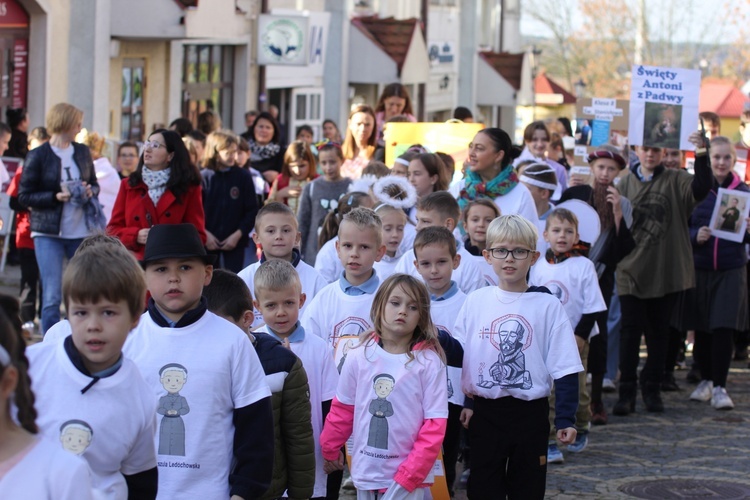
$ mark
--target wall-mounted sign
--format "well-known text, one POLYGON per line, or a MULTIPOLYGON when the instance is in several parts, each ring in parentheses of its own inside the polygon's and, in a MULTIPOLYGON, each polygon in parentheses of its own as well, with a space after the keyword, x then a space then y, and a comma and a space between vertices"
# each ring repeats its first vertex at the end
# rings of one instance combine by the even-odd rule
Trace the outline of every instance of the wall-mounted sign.
POLYGON ((307 47, 308 25, 308 18, 300 16, 284 16, 263 14, 259 16, 258 27, 258 65, 306 65, 308 52, 307 47))
POLYGON ((453 42, 429 42, 428 55, 431 66, 453 64, 455 60, 455 48, 453 42))
POLYGON ((14 0, 2 0, 0 3, 0 28, 25 28, 29 26, 29 17, 25 10, 14 0))

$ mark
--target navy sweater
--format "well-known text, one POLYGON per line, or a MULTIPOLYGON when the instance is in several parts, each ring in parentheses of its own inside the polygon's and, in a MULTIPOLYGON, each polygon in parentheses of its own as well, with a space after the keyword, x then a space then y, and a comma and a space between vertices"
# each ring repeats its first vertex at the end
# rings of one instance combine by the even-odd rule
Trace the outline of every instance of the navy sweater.
POLYGON ((255 222, 255 218, 259 208, 252 177, 249 171, 236 167, 232 167, 223 171, 205 169, 201 173, 203 180, 203 203, 205 215, 205 228, 209 231, 221 242, 239 228, 242 233, 240 244, 246 243, 255 222))
POLYGON ((707 270, 722 270, 733 269, 745 266, 747 262, 747 255, 743 244, 750 242, 750 238, 746 232, 742 244, 712 236, 703 244, 698 244, 696 239, 699 229, 704 226, 710 226, 710 221, 716 200, 719 187, 745 192, 750 190, 739 178, 736 174, 731 173, 720 187, 715 178, 713 187, 707 196, 694 210, 689 220, 689 227, 690 237, 693 249, 694 263, 696 269, 707 270))

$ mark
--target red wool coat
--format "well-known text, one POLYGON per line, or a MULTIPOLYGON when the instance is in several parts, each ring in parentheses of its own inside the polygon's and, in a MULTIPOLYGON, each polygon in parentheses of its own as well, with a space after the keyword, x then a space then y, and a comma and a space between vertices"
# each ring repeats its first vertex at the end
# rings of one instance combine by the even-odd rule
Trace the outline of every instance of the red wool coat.
POLYGON ((183 195, 182 200, 178 202, 171 190, 166 190, 155 207, 148 194, 148 190, 143 181, 134 187, 130 185, 126 177, 121 183, 110 221, 107 227, 107 233, 116 237, 130 250, 134 253, 138 261, 143 258, 145 247, 137 242, 137 236, 139 231, 144 228, 149 228, 158 224, 192 223, 198 230, 204 244, 206 240, 204 213, 202 199, 202 189, 200 185, 193 186, 183 195))

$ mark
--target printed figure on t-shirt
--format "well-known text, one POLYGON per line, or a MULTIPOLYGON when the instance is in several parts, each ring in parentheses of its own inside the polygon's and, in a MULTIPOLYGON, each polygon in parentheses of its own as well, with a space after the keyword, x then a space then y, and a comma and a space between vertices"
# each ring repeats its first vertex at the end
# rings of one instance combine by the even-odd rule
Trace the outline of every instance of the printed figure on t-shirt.
POLYGON ((90 445, 93 437, 93 431, 89 424, 81 420, 69 420, 62 424, 60 430, 60 440, 64 449, 76 455, 82 455, 90 445))
POLYGON ((186 397, 180 396, 179 392, 185 384, 187 379, 187 369, 181 365, 176 363, 164 365, 160 371, 161 384, 167 392, 167 395, 160 397, 157 413, 163 416, 160 424, 158 453, 164 455, 185 456, 185 427, 182 416, 190 412, 186 397))
POLYGON ((448 396, 449 398, 453 396, 454 392, 453 385, 451 381, 446 372, 447 383, 448 391, 448 396))
POLYGON ((506 388, 519 388, 525 390, 533 388, 530 374, 525 367, 525 356, 523 352, 525 329, 518 320, 511 319, 502 323, 497 334, 500 340, 498 361, 491 366, 490 371, 491 380, 483 380, 480 373, 480 381, 477 385, 483 388, 490 388, 496 385, 506 388))
POLYGON ((369 411, 373 416, 370 422, 368 438, 368 446, 380 449, 388 449, 388 427, 387 417, 393 416, 394 412, 391 402, 386 399, 392 391, 395 384, 395 380, 390 374, 378 374, 373 381, 373 388, 378 398, 372 400, 369 407, 369 411))

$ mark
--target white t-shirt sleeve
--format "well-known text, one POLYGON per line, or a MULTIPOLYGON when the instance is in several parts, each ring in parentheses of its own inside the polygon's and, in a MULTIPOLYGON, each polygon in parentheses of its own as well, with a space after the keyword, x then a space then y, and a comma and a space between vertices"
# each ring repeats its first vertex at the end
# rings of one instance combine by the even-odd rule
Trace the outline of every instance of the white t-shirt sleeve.
POLYGON ((336 237, 323 245, 317 255, 314 267, 323 278, 330 283, 336 281, 339 277, 340 273, 343 269, 337 254, 335 247, 336 237))
POLYGON ((232 360, 232 398, 235 409, 246 407, 264 398, 272 396, 265 379, 265 375, 258 357, 248 338, 243 336, 238 338, 236 346, 236 354, 232 360))
POLYGON ((321 401, 328 401, 333 399, 336 394, 339 377, 339 374, 334 363, 332 351, 330 349, 326 349, 322 360, 321 383, 321 401))
POLYGON ((144 426, 134 442, 130 454, 122 463, 120 471, 124 475, 131 475, 146 471, 156 467, 156 462, 154 438, 156 431, 156 404, 153 404, 153 410, 150 415, 146 420, 148 424, 144 426))
POLYGON ((580 372, 583 368, 578 351, 572 326, 562 305, 558 302, 548 308, 548 314, 554 315, 554 325, 549 334, 548 341, 548 349, 545 362, 546 368, 553 380, 556 380, 565 376, 580 372))
POLYGON ((598 278, 594 264, 590 260, 586 259, 582 280, 582 291, 584 295, 583 314, 596 313, 607 310, 606 305, 599 285, 598 278))
POLYGON ((313 334, 325 340, 328 338, 323 331, 323 325, 319 322, 318 313, 321 307, 322 300, 320 295, 316 295, 309 303, 305 309, 300 320, 301 324, 304 328, 306 333, 313 334))
POLYGON ((72 331, 69 323, 67 319, 63 319, 48 329, 43 338, 43 343, 50 343, 64 340, 67 336, 71 335, 72 331))
MULTIPOLYGON (((424 353, 429 360, 420 361, 428 364, 430 370, 423 370, 423 376, 424 392, 425 396, 422 400, 425 419, 448 418, 448 391, 446 381, 446 368, 435 353, 431 352, 424 353)), ((418 359, 413 362, 420 362, 418 359)))

